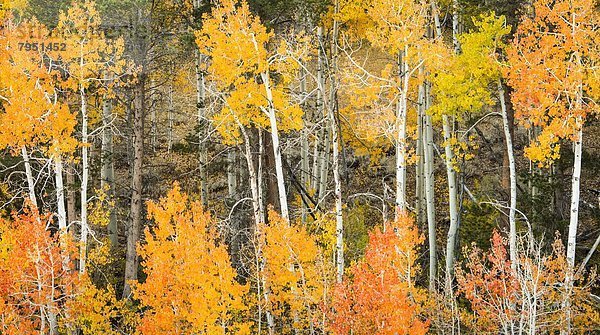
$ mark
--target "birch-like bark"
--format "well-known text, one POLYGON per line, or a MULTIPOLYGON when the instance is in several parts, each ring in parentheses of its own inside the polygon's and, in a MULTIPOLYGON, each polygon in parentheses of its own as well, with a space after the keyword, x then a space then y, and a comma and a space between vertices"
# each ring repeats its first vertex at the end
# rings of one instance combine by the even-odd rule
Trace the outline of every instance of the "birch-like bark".
POLYGON ((22 157, 24 161, 28 190, 29 193, 28 196, 32 206, 37 207, 37 200, 35 192, 35 182, 33 176, 29 155, 25 146, 21 148, 22 157))
POLYGON ((574 162, 572 180, 572 189, 569 227, 567 241, 567 272, 565 280, 565 292, 564 304, 566 315, 566 334, 570 334, 571 330, 571 297, 574 278, 574 273, 576 250, 576 241, 578 226, 578 221, 580 194, 580 185, 583 139, 583 121, 581 117, 578 117, 577 124, 579 128, 577 137, 574 143, 574 162))
POLYGON ((399 57, 399 66, 401 82, 401 91, 397 107, 396 124, 397 128, 396 141, 396 213, 394 218, 398 219, 400 213, 406 211, 406 126, 407 106, 408 92, 409 76, 408 53, 408 46, 405 46, 404 50, 399 57))
POLYGON ((289 214, 283 169, 278 128, 276 116, 276 111, 273 105, 273 96, 271 88, 270 77, 269 72, 263 72, 261 76, 266 93, 267 100, 269 104, 267 111, 270 123, 272 143, 273 147, 275 162, 276 173, 280 207, 282 216, 289 224, 289 214))
POLYGON ((64 169, 66 180, 65 191, 67 208, 66 206, 67 216, 67 222, 69 225, 77 220, 77 216, 76 195, 79 192, 72 189, 75 182, 74 174, 76 173, 74 163, 68 163, 64 169))
MULTIPOLYGON (((419 105, 417 109, 417 133, 416 154, 418 158, 415 169, 416 174, 415 183, 415 207, 417 226, 422 227, 425 221, 425 215, 424 211, 426 206, 424 182, 424 139, 423 141, 424 134, 423 123, 425 111, 424 110, 425 100, 424 102, 425 89, 424 84, 419 84, 419 105)), ((420 69, 420 74, 423 74, 423 69, 420 69)))
POLYGON ((446 289, 450 292, 453 278, 455 255, 456 240, 458 232, 458 208, 457 204, 458 200, 458 195, 456 183, 456 172, 453 166, 454 154, 452 150, 450 142, 451 138, 451 130, 449 118, 447 115, 443 115, 443 129, 445 145, 445 161, 447 175, 449 207, 450 225, 447 238, 446 253, 446 289))
POLYGON ((501 81, 498 81, 498 87, 499 97, 501 105, 503 124, 509 167, 510 184, 509 223, 509 251, 511 263, 511 267, 515 270, 517 259, 517 236, 515 215, 516 211, 517 193, 516 168, 513 147, 508 116, 507 104, 506 104, 504 87, 501 81))
POLYGON ((435 181, 434 177, 433 158, 433 130, 431 116, 427 115, 424 122, 424 134, 423 138, 424 142, 424 164, 425 184, 426 202, 428 229, 429 251, 429 289, 431 292, 435 291, 435 284, 437 276, 437 254, 436 233, 435 202, 434 185, 435 181))
POLYGON ((79 269, 80 273, 84 273, 86 265, 87 251, 88 224, 87 209, 87 194, 89 178, 89 165, 88 130, 88 126, 87 99, 83 85, 80 85, 79 89, 80 97, 82 120, 82 177, 80 195, 81 202, 80 213, 81 230, 80 237, 80 250, 79 269))
MULTIPOLYGON (((268 307, 270 303, 270 296, 267 284, 267 281, 263 274, 266 261, 262 253, 261 244, 261 238, 262 228, 264 225, 264 213, 262 210, 260 190, 260 183, 259 176, 255 168, 250 138, 246 130, 242 125, 238 123, 242 136, 244 139, 245 156, 248 168, 250 188, 251 188, 253 210, 257 240, 257 254, 259 275, 258 282, 260 292, 260 287, 264 288, 262 291, 263 298, 268 307)), ((265 312, 267 320, 267 327, 270 335, 274 334, 274 329, 275 325, 273 316, 270 310, 267 308, 265 312)))
MULTIPOLYGON (((340 173, 339 162, 339 150, 340 142, 338 129, 338 125, 336 117, 337 103, 337 82, 336 78, 337 70, 337 60, 338 52, 337 47, 338 21, 334 19, 333 27, 332 42, 331 83, 331 97, 329 103, 329 123, 331 127, 333 156, 332 159, 332 164, 334 180, 334 184, 336 221, 336 256, 337 282, 341 283, 343 279, 344 269, 344 256, 343 233, 344 229, 342 207, 342 197, 340 173)), ((339 2, 335 0, 335 13, 339 12, 339 2)))
POLYGON ((174 114, 173 91, 173 86, 171 83, 168 88, 168 95, 167 99, 168 99, 168 119, 167 142, 167 150, 169 154, 172 151, 173 141, 174 114))
POLYGON ((66 219, 67 217, 65 205, 64 187, 63 178, 63 170, 62 157, 57 153, 54 158, 54 164, 55 180, 56 188, 57 208, 58 212, 57 214, 59 226, 59 229, 62 234, 67 232, 67 223, 66 219))
POLYGON ((65 199, 63 177, 63 170, 62 157, 57 153, 53 158, 54 164, 55 182, 57 205, 57 215, 59 227, 60 240, 60 244, 62 255, 62 267, 64 271, 69 271, 70 258, 67 252, 66 247, 64 244, 68 236, 67 215, 65 207, 65 199))

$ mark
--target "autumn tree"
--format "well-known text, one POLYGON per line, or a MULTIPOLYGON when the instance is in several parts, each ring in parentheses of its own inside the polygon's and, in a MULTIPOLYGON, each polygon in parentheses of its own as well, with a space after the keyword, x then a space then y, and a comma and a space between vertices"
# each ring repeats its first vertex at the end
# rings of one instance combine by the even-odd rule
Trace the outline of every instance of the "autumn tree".
POLYGON ((139 246, 139 252, 147 278, 144 282, 134 286, 134 296, 145 310, 138 330, 143 334, 185 333, 206 334, 228 333, 249 334, 250 323, 241 320, 246 310, 245 304, 248 287, 236 282, 236 271, 231 265, 227 249, 222 243, 210 214, 204 211, 200 201, 192 201, 176 184, 169 194, 158 202, 149 202, 148 207, 149 217, 155 222, 154 226, 145 230, 145 242, 139 246))
POLYGON ((80 218, 81 216, 81 231, 80 235, 81 245, 79 268, 81 272, 85 272, 87 241, 89 233, 88 216, 87 210, 88 202, 89 168, 89 118, 88 103, 89 95, 103 89, 101 84, 108 78, 107 73, 114 73, 121 74, 124 70, 126 64, 121 58, 124 48, 122 38, 115 41, 107 40, 100 30, 101 18, 94 2, 87 1, 82 4, 74 2, 68 10, 61 13, 56 31, 57 36, 61 37, 65 44, 66 51, 54 54, 55 58, 67 75, 65 81, 61 83, 62 88, 67 89, 78 97, 81 120, 81 157, 82 169, 80 218))
MULTIPOLYGON (((460 52, 448 55, 442 67, 432 70, 429 79, 432 85, 433 103, 428 112, 437 119, 442 119, 444 135, 445 161, 449 184, 449 204, 450 224, 447 241, 445 266, 447 285, 451 284, 458 236, 458 191, 456 171, 460 169, 458 159, 455 155, 455 151, 461 146, 460 142, 464 140, 456 136, 455 132, 451 130, 449 119, 462 120, 464 115, 469 112, 480 113, 485 107, 494 105, 494 98, 496 90, 497 84, 501 77, 500 63, 496 59, 496 51, 503 46, 502 40, 510 28, 506 27, 504 17, 497 17, 492 13, 473 19, 475 28, 470 32, 457 35, 457 42, 460 46, 460 52)), ((510 229, 511 255, 512 259, 516 259, 516 227, 515 218, 516 192, 510 203, 510 229)), ((512 153, 512 143, 506 148, 512 153)), ((516 182, 516 175, 512 174, 512 181, 516 182)))
POLYGON ((426 292, 417 286, 415 280, 420 271, 417 263, 418 253, 417 249, 423 240, 415 227, 411 218, 401 215, 397 220, 387 225, 387 229, 383 231, 377 228, 369 234, 369 239, 364 258, 351 266, 343 283, 336 288, 333 298, 330 330, 335 334, 426 334, 430 323, 423 318, 424 307, 427 297, 426 292))
POLYGON ((0 328, 3 334, 58 334, 59 325, 68 317, 68 312, 62 308, 63 302, 72 298, 77 279, 70 271, 63 266, 63 256, 65 252, 72 253, 75 249, 73 244, 63 239, 63 243, 68 243, 68 247, 61 246, 59 239, 65 237, 58 234, 53 234, 45 228, 50 218, 48 215, 40 216, 35 209, 15 216, 10 219, 0 218, 0 273, 2 273, 0 284, 0 328))
MULTIPOLYGON (((574 145, 574 158, 571 191, 571 202, 569 226, 567 238, 567 265, 570 269, 566 273, 565 284, 568 289, 573 285, 579 212, 581 165, 583 149, 583 130, 586 118, 597 111, 597 103, 600 92, 596 75, 600 57, 600 50, 597 42, 600 38, 600 16, 592 0, 562 1, 537 0, 533 4, 533 15, 525 16, 520 24, 511 47, 507 50, 510 67, 507 71, 509 83, 514 89, 512 98, 517 118, 528 127, 535 126, 540 128, 540 132, 535 141, 525 152, 530 159, 543 163, 559 158, 559 143, 563 138, 572 141, 574 145)), ((565 304, 569 304, 568 295, 565 299, 565 304)), ((567 314, 567 325, 571 319, 567 314)))
POLYGON ((269 212, 269 223, 257 227, 257 242, 260 246, 264 260, 264 266, 257 268, 258 288, 258 292, 269 291, 269 300, 262 302, 274 317, 276 333, 287 333, 317 329, 323 329, 322 316, 322 309, 328 302, 328 294, 329 284, 333 279, 333 268, 328 256, 332 256, 319 243, 318 238, 310 233, 306 226, 295 224, 291 225, 272 209, 269 212))
MULTIPOLYGON (((302 109, 289 99, 286 87, 298 67, 291 57, 285 56, 289 51, 274 39, 274 35, 251 13, 245 1, 226 0, 219 3, 205 19, 201 31, 197 32, 197 43, 201 53, 210 58, 208 69, 208 80, 215 83, 223 108, 214 118, 217 128, 225 143, 233 144, 239 142, 241 137, 248 146, 247 128, 253 127, 270 130, 275 162, 280 207, 283 219, 289 220, 289 213, 281 153, 279 131, 299 130, 302 126, 302 109), (282 46, 274 49, 273 44, 282 46)), ((251 183, 255 204, 258 198, 256 181, 251 183)), ((253 164, 250 153, 246 152, 249 169, 253 164)))
POLYGON ((8 22, 0 38, 3 52, 7 54, 0 62, 0 72, 10 80, 3 81, 0 90, 4 97, 2 102, 0 147, 10 147, 13 151, 17 150, 21 151, 25 164, 30 201, 35 205, 35 190, 27 150, 32 147, 39 147, 52 161, 55 174, 58 222, 60 231, 66 234, 67 226, 62 169, 62 156, 73 151, 77 143, 72 136, 76 122, 67 105, 58 96, 57 83, 44 61, 45 53, 39 48, 20 48, 18 43, 23 43, 22 34, 24 33, 38 43, 49 39, 49 30, 34 20, 22 22, 19 26, 8 22), (35 36, 29 35, 35 32, 35 36))
MULTIPOLYGON (((517 244, 519 257, 513 265, 507 253, 507 239, 495 232, 493 236, 491 249, 485 252, 475 246, 465 250, 465 260, 462 267, 457 266, 457 280, 459 284, 458 292, 468 300, 473 313, 463 312, 462 320, 471 331, 478 333, 494 333, 513 334, 520 331, 531 334, 539 332, 555 333, 565 331, 569 326, 564 323, 565 317, 570 312, 562 302, 566 288, 561 284, 568 269, 562 243, 558 237, 552 245, 551 253, 545 253, 542 243, 534 240, 532 236, 525 236, 519 239, 517 244)), ((569 332, 582 334, 597 326, 599 315, 588 302, 589 286, 574 287, 573 325, 569 332)))

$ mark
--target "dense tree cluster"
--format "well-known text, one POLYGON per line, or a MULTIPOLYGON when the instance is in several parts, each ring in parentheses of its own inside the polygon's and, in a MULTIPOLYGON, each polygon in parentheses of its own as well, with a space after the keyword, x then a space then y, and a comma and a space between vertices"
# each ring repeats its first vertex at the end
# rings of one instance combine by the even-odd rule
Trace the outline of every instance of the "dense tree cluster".
POLYGON ((98 0, 72 1, 6 0, 0 6, 0 334, 445 334, 593 334, 600 331, 600 306, 595 269, 598 264, 600 204, 597 171, 598 113, 600 109, 600 5, 594 0, 471 1, 467 0, 346 0, 275 1, 255 0, 98 0))

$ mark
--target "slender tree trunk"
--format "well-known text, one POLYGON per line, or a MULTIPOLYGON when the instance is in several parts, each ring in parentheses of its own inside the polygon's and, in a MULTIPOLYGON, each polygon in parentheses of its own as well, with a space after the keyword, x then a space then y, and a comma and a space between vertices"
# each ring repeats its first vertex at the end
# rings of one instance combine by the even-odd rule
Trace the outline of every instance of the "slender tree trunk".
POLYGON ((406 212, 406 122, 407 110, 408 88, 409 81, 408 50, 408 46, 405 46, 405 49, 399 57, 399 66, 401 82, 401 92, 397 107, 396 124, 397 127, 396 142, 396 220, 401 212, 406 212))
POLYGON ((267 112, 269 118, 271 131, 271 136, 275 161, 276 172, 280 206, 282 218, 284 218, 289 224, 289 214, 283 169, 278 128, 276 116, 276 112, 273 105, 273 97, 271 87, 269 72, 264 72, 261 76, 263 81, 269 106, 267 112))
POLYGON ((416 178, 415 193, 415 208, 417 225, 419 228, 423 227, 425 220, 425 212, 424 212, 426 205, 425 197, 424 180, 424 131, 423 123, 425 111, 424 110, 424 96, 425 92, 424 83, 419 86, 419 102, 417 120, 417 133, 416 154, 418 158, 415 169, 416 178))
POLYGON ((429 291, 435 291, 437 274, 437 256, 436 233, 435 202, 434 185, 435 181, 433 163, 433 130, 431 116, 427 115, 425 118, 424 127, 424 142, 425 153, 424 157, 425 187, 427 210, 428 233, 429 247, 429 291))
POLYGON ((144 143, 144 116, 146 107, 145 76, 142 74, 135 89, 133 125, 133 147, 134 155, 132 173, 131 219, 127 232, 127 245, 125 269, 125 281, 123 295, 124 298, 129 298, 131 294, 131 290, 130 281, 137 281, 138 267, 138 260, 136 248, 139 240, 141 224, 142 210, 142 190, 144 143))
MULTIPOLYGON (((264 275, 264 270, 266 262, 262 253, 262 231, 264 224, 264 214, 261 203, 262 201, 260 193, 260 184, 259 175, 256 170, 253 158, 253 154, 249 136, 245 128, 240 123, 239 125, 240 131, 244 139, 245 156, 249 174, 249 179, 252 197, 252 201, 256 235, 258 240, 256 254, 258 266, 258 291, 262 286, 262 295, 267 307, 266 313, 268 331, 270 335, 274 334, 274 329, 275 325, 273 316, 269 308, 270 304, 270 294, 268 289, 267 280, 264 275)), ((262 308, 259 312, 262 313, 262 308)))
POLYGON ((456 172, 453 165, 454 155, 450 144, 451 136, 451 130, 449 118, 447 115, 443 115, 443 129, 445 145, 445 161, 448 184, 449 210, 450 220, 450 225, 448 233, 446 249, 446 288, 447 292, 451 292, 451 288, 453 277, 454 269, 455 253, 456 241, 458 233, 458 208, 457 204, 458 200, 458 196, 456 184, 456 172))
POLYGON ((115 185, 114 172, 113 133, 111 124, 113 115, 112 108, 112 102, 106 95, 103 102, 102 116, 103 128, 102 132, 101 177, 101 187, 106 193, 108 203, 107 205, 110 212, 109 216, 108 231, 112 249, 118 246, 118 242, 117 221, 114 203, 115 199, 115 185))
POLYGON ((572 188, 571 203, 570 218, 567 242, 567 272, 565 280, 565 289, 566 295, 564 300, 564 304, 566 313, 566 334, 570 334, 571 330, 571 299, 574 278, 574 274, 576 250, 576 241, 578 226, 578 221, 580 194, 580 183, 582 156, 583 138, 583 121, 581 117, 578 117, 577 124, 579 127, 577 138, 574 143, 574 163, 572 179, 572 188))
POLYGON ((264 214, 261 209, 260 202, 259 183, 259 177, 256 171, 255 167, 250 139, 245 128, 240 125, 239 127, 244 138, 245 156, 250 180, 249 180, 252 197, 253 213, 254 219, 257 226, 263 222, 264 218, 264 214))
POLYGON ((84 273, 85 271, 87 252, 88 223, 87 218, 87 193, 89 177, 89 159, 88 154, 89 150, 88 143, 88 124, 87 101, 84 87, 80 86, 79 90, 81 107, 82 121, 82 174, 81 191, 80 189, 81 206, 80 210, 81 216, 80 250, 79 269, 80 273, 84 273))
POLYGON ((173 90, 173 86, 171 83, 168 88, 168 117, 167 146, 168 152, 169 154, 172 150, 173 142, 173 137, 174 117, 173 90))
POLYGON ((257 172, 257 176, 258 204, 262 218, 262 222, 265 222, 266 218, 266 214, 264 198, 263 183, 264 175, 263 170, 264 172, 263 163, 264 153, 264 149, 263 132, 259 130, 258 133, 259 150, 257 162, 258 162, 257 172))
MULTIPOLYGON (((305 113, 307 109, 305 103, 302 106, 305 112, 304 114, 305 120, 303 128, 301 132, 301 182, 303 187, 308 188, 310 183, 310 179, 309 144, 309 136, 310 134, 306 125, 308 120, 307 119, 308 113, 305 113)), ((301 68, 300 89, 302 98, 306 100, 307 88, 306 78, 307 74, 304 68, 301 68)), ((307 222, 308 212, 311 209, 302 201, 302 215, 301 217, 303 225, 307 222)))
POLYGON ((259 174, 261 179, 266 186, 266 191, 265 198, 267 207, 272 206, 276 211, 280 211, 278 184, 276 173, 276 168, 273 144, 270 136, 264 136, 267 132, 266 130, 258 129, 261 141, 259 141, 261 145, 260 151, 261 163, 264 164, 260 167, 264 167, 264 179, 262 174, 259 174))
POLYGON ((59 230, 61 231, 61 234, 67 231, 66 213, 65 204, 64 188, 63 177, 63 170, 62 157, 57 153, 54 158, 54 166, 56 189, 56 193, 57 201, 59 230))
POLYGON ((29 157, 27 150, 24 145, 21 149, 22 153, 22 157, 24 161, 28 190, 29 193, 28 196, 32 206, 37 207, 37 200, 35 192, 35 183, 32 172, 31 165, 29 157))
POLYGON ((517 247, 516 234, 517 236, 515 215, 517 202, 517 192, 516 169, 513 149, 511 129, 506 101, 505 98, 505 93, 503 83, 499 80, 498 85, 499 95, 501 104, 503 124, 503 128, 505 137, 505 141, 507 149, 506 152, 508 158, 510 194, 509 213, 509 249, 511 263, 511 267, 515 270, 517 259, 517 247))
MULTIPOLYGON (((338 128, 338 124, 336 116, 337 108, 337 62, 338 52, 337 48, 338 28, 338 21, 334 19, 333 27, 332 42, 331 91, 331 98, 329 102, 329 123, 331 127, 333 156, 332 162, 335 190, 336 234, 336 256, 337 282, 341 283, 343 279, 344 269, 344 245, 343 236, 344 228, 342 208, 342 196, 339 161, 339 151, 340 142, 338 128)), ((335 0, 335 13, 339 13, 339 2, 335 0)))
POLYGON ((76 197, 77 192, 74 190, 76 169, 73 162, 69 162, 66 166, 65 170, 66 180, 65 190, 67 207, 66 206, 67 214, 67 223, 71 224, 77 220, 76 197))
MULTIPOLYGON (((324 67, 324 59, 323 28, 319 26, 317 29, 318 47, 317 66, 317 87, 315 107, 316 111, 316 122, 323 118, 324 114, 324 105, 323 101, 325 84, 324 67)), ((317 135, 314 146, 313 163, 311 184, 311 188, 319 192, 319 200, 321 196, 319 183, 321 175, 322 158, 321 151, 319 151, 323 139, 326 135, 325 128, 323 125, 316 134, 317 135)), ((326 147, 322 150, 325 151, 326 147)))
POLYGON ((53 157, 54 163, 55 181, 57 205, 57 215, 59 227, 60 240, 62 256, 62 267, 64 271, 69 271, 70 258, 64 245, 65 241, 68 237, 67 215, 65 207, 64 185, 63 180, 63 170, 62 157, 58 153, 53 157))

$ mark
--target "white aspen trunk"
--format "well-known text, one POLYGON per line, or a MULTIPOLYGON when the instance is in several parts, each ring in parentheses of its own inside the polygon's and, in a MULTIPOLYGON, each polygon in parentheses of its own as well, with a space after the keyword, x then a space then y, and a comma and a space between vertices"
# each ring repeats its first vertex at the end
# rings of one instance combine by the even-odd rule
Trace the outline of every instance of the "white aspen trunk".
POLYGON ((458 196, 456 182, 456 172, 453 166, 454 155, 450 143, 452 130, 451 130, 449 118, 447 115, 443 115, 443 129, 445 145, 445 161, 447 175, 449 204, 450 225, 447 238, 446 253, 446 288, 450 293, 452 283, 454 270, 455 252, 456 240, 458 232, 458 196))
POLYGON ((429 247, 429 289, 431 292, 435 291, 435 284, 437 276, 437 256, 436 233, 434 186, 433 151, 433 131, 431 119, 431 116, 426 116, 424 124, 424 145, 425 149, 424 156, 425 187, 427 210, 428 233, 429 247))
MULTIPOLYGON (((344 229, 342 207, 342 197, 340 173, 339 160, 339 149, 340 143, 337 120, 335 115, 337 107, 337 83, 336 79, 337 69, 337 45, 338 21, 334 19, 333 28, 332 46, 331 87, 331 98, 329 102, 329 120, 331 128, 332 140, 332 146, 333 152, 332 163, 334 182, 336 221, 336 256, 337 282, 341 283, 343 279, 344 269, 344 254, 343 233, 344 229)), ((335 0, 335 13, 339 12, 339 2, 335 0)))
POLYGON ((395 216, 397 220, 401 212, 406 212, 406 127, 407 105, 408 94, 409 74, 409 68, 407 59, 408 53, 408 46, 405 46, 404 50, 401 56, 399 56, 399 62, 400 75, 402 83, 401 92, 397 107, 396 123, 397 127, 396 142, 396 211, 395 216))
POLYGON ((81 194, 80 193, 81 201, 81 206, 80 210, 81 214, 80 252, 79 267, 80 274, 85 272, 87 250, 88 226, 87 217, 87 193, 89 177, 89 161, 88 154, 89 150, 88 145, 88 120, 86 96, 84 87, 80 84, 80 91, 82 122, 82 169, 81 194))
MULTIPOLYGON (((415 179, 415 207, 417 226, 421 227, 424 222, 424 206, 425 208, 424 193, 424 150, 423 146, 424 142, 423 138, 424 136, 423 124, 425 99, 425 90, 424 83, 419 85, 418 99, 419 105, 417 109, 417 133, 416 154, 418 158, 415 169, 416 178, 415 179)), ((424 74, 424 70, 422 67, 419 71, 421 78, 424 74)))
POLYGON ((258 186, 259 182, 259 178, 255 168, 254 163, 250 139, 245 128, 241 125, 239 125, 242 135, 244 139, 245 156, 247 164, 249 175, 249 180, 252 197, 253 210, 253 214, 257 228, 263 221, 264 215, 261 210, 260 201, 259 188, 258 186))
POLYGON ((37 200, 35 192, 35 183, 32 172, 31 165, 29 157, 27 150, 24 145, 21 149, 22 157, 24 161, 28 190, 29 193, 28 196, 32 206, 37 207, 37 200))
POLYGON ((332 109, 331 114, 331 123, 333 139, 333 172, 335 188, 335 200, 336 222, 336 257, 337 279, 338 284, 342 282, 344 271, 344 250, 343 233, 344 229, 342 207, 342 196, 340 175, 339 162, 339 138, 337 128, 337 123, 335 119, 334 111, 332 109))
POLYGON ((320 153, 319 164, 319 171, 318 194, 318 202, 321 203, 326 196, 328 180, 330 146, 331 146, 330 139, 330 130, 329 119, 327 118, 324 122, 324 136, 322 140, 324 140, 323 149, 320 153))
POLYGON ((262 134, 262 130, 258 130, 259 149, 258 160, 257 182, 258 198, 258 203, 263 223, 266 216, 264 197, 263 184, 263 169, 264 147, 263 138, 262 134))
POLYGON ((237 188, 236 169, 235 171, 236 165, 236 153, 234 148, 232 148, 228 151, 227 158, 227 176, 228 194, 231 199, 235 198, 237 194, 237 188))
POLYGON ((63 170, 62 159, 60 155, 56 154, 54 158, 54 169, 55 175, 56 191, 59 229, 62 235, 67 232, 67 228, 65 202, 64 190, 63 175, 62 177, 63 170))
POLYGON ((168 90, 168 119, 167 142, 167 149, 169 154, 172 150, 173 140, 173 128, 174 124, 173 115, 174 111, 173 96, 173 86, 174 85, 170 84, 168 90))
POLYGON ((200 68, 202 60, 200 53, 196 50, 195 52, 196 64, 196 76, 197 104, 197 113, 198 121, 200 126, 198 135, 199 139, 199 167, 201 195, 203 205, 206 209, 208 205, 208 196, 206 166, 208 159, 208 154, 206 144, 204 143, 206 134, 207 134, 205 127, 209 127, 206 121, 205 100, 205 78, 200 68))
POLYGON ((505 93, 502 82, 499 80, 498 85, 499 95, 501 106, 504 132, 509 164, 510 186, 509 223, 509 249, 511 263, 511 267, 515 270, 517 259, 517 240, 516 221, 515 216, 517 201, 517 191, 516 168, 511 135, 508 117, 507 107, 505 99, 505 93))
POLYGON ((454 49, 456 53, 460 53, 460 44, 458 39, 459 29, 459 12, 458 14, 459 5, 458 0, 453 0, 453 4, 452 25, 452 31, 453 43, 454 49))
MULTIPOLYGON (((249 136, 245 128, 240 123, 239 125, 240 130, 244 140, 245 156, 248 168, 252 198, 253 211, 255 222, 256 233, 259 239, 257 243, 257 253, 259 277, 258 280, 259 292, 262 285, 263 289, 263 298, 268 308, 270 302, 269 292, 266 279, 264 275, 265 260, 262 252, 260 236, 264 222, 264 214, 262 211, 261 198, 259 190, 260 181, 254 165, 253 155, 249 136)), ((267 308, 265 312, 267 320, 267 327, 270 335, 274 334, 275 323, 271 311, 267 308)))
POLYGON ((273 105, 273 98, 270 81, 270 76, 268 72, 263 72, 261 75, 265 89, 267 98, 269 105, 267 110, 270 123, 271 133, 275 162, 276 174, 279 197, 280 208, 282 217, 289 223, 289 214, 283 169, 282 160, 276 115, 276 112, 273 105))
POLYGON ((118 242, 117 221, 115 209, 113 201, 115 200, 114 179, 113 143, 113 133, 111 128, 112 116, 112 102, 105 96, 103 103, 102 123, 103 121, 101 156, 101 188, 107 192, 108 199, 111 203, 109 208, 110 212, 109 218, 108 231, 111 244, 113 248, 117 246, 118 242))
MULTIPOLYGON (((53 157, 54 163, 55 181, 57 205, 57 215, 59 227, 59 233, 62 240, 68 239, 67 215, 65 205, 64 185, 62 176, 63 172, 62 157, 58 153, 53 157)), ((70 258, 66 252, 63 241, 61 241, 62 261, 62 267, 64 271, 68 271, 69 269, 70 258)))
POLYGON ((566 296, 565 294, 564 304, 566 315, 566 334, 570 334, 571 330, 571 304, 570 297, 571 297, 574 278, 574 273, 576 250, 576 241, 578 226, 578 221, 580 194, 580 183, 582 156, 583 126, 582 117, 578 117, 577 124, 579 127, 577 138, 574 143, 574 163, 572 179, 572 190, 571 201, 570 218, 567 242, 567 264, 568 268, 565 280, 566 296))

